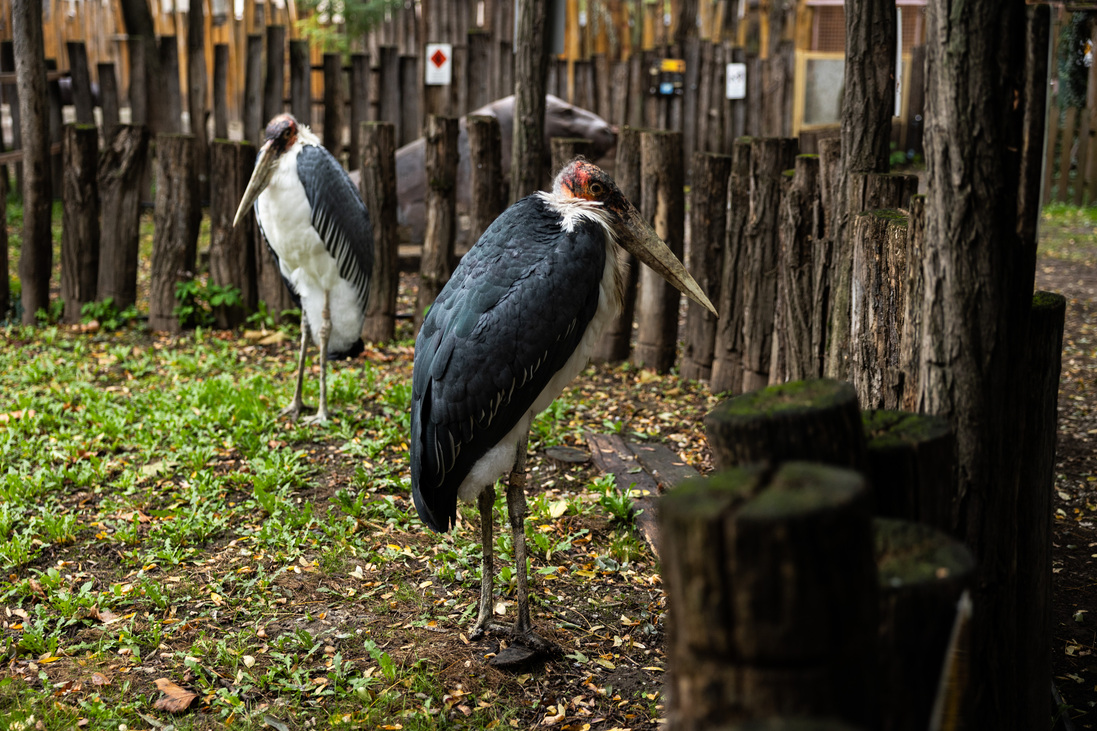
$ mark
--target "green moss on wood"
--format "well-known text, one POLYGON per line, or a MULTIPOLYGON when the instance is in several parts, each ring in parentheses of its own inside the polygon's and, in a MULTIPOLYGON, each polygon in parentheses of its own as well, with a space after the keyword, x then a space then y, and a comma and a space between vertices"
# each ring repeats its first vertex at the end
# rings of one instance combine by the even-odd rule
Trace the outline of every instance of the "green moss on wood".
POLYGON ((850 383, 827 379, 800 380, 772 386, 728 399, 718 405, 710 412, 709 417, 718 421, 753 419, 784 413, 796 413, 808 410, 828 409, 849 402, 856 403, 856 393, 850 383))
POLYGON ((797 154, 797 159, 803 159, 808 160, 815 159, 819 159, 819 155, 812 153, 803 153, 798 155, 797 154))
POLYGON ((783 463, 762 492, 743 507, 739 514, 744 518, 769 519, 812 512, 847 504, 861 496, 866 489, 863 476, 855 471, 812 462, 794 462, 783 463))
POLYGON ((664 516, 691 519, 720 515, 751 499, 762 487, 763 470, 759 467, 738 467, 712 474, 707 477, 688 480, 670 490, 661 498, 660 509, 664 516))
POLYGON ((1033 311, 1044 311, 1060 309, 1065 309, 1065 297, 1059 294, 1045 291, 1036 291, 1033 296, 1032 307, 1033 311))
POLYGON ((908 412, 884 410, 867 410, 862 412, 862 421, 869 450, 883 450, 904 447, 911 444, 924 443, 946 437, 951 429, 948 421, 942 417, 908 412))
POLYGON ((884 590, 895 589, 917 583, 963 577, 973 572, 976 564, 973 555, 962 543, 927 525, 898 519, 878 518, 873 520, 873 526, 879 586, 884 590))

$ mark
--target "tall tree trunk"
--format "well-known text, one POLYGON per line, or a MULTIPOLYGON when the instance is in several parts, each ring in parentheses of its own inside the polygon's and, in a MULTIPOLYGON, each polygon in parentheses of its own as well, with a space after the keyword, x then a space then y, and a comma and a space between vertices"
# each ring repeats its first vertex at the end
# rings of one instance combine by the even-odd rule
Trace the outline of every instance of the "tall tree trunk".
MULTIPOLYGON (((896 42, 896 19, 895 0, 849 0, 845 5, 846 43, 845 80, 841 129, 841 180, 850 181, 854 172, 888 172, 891 119, 894 108, 894 66, 896 42)), ((861 210, 849 210, 850 195, 846 184, 838 185, 834 209, 837 219, 834 226, 835 253, 831 284, 832 302, 829 343, 825 373, 830 377, 845 379, 849 372, 849 345, 851 317, 852 233, 850 222, 861 210)))
POLYGON ((23 198, 24 202, 23 237, 18 270, 22 288, 23 324, 34 324, 36 311, 49 308, 49 286, 52 263, 51 212, 51 183, 46 73, 41 0, 15 0, 12 9, 12 26, 21 124, 24 170, 23 198))
POLYGON ((548 64, 548 4, 546 0, 519 0, 518 13, 517 53, 515 60, 515 98, 514 129, 512 145, 510 199, 512 203, 540 188, 544 173, 545 151, 544 147, 545 99, 548 64))
POLYGON ((148 3, 144 0, 120 0, 124 26, 130 39, 140 39, 144 48, 143 60, 146 78, 149 82, 144 87, 145 97, 143 108, 148 110, 148 119, 132 120, 136 123, 147 123, 153 136, 169 129, 170 115, 169 105, 161 103, 163 84, 152 82, 161 78, 158 46, 156 40, 155 27, 148 3))
MULTIPOLYGON (((1016 729, 1021 710, 1013 651, 1017 476, 1026 451, 1017 441, 1021 399, 1010 397, 1025 390, 1021 374, 1034 279, 1035 243, 1020 212, 1032 217, 1031 191, 1021 192, 1023 159, 1030 144, 1043 138, 1042 115, 1025 118, 1032 94, 1042 94, 1046 79, 1026 88, 1026 65, 1046 55, 1047 37, 1027 40, 1025 0, 930 0, 927 13, 926 148, 927 178, 925 252, 922 264, 925 279, 920 372, 921 410, 949 417, 956 429, 959 467, 955 531, 973 550, 979 560, 972 653, 972 712, 979 728, 1016 729)), ((1030 13, 1046 12, 1046 8, 1027 8, 1030 13)))
POLYGON ((208 78, 205 49, 204 0, 198 0, 190 3, 188 15, 187 60, 188 106, 190 121, 190 130, 195 139, 195 163, 198 179, 198 187, 199 202, 209 198, 209 141, 207 131, 207 98, 208 78))

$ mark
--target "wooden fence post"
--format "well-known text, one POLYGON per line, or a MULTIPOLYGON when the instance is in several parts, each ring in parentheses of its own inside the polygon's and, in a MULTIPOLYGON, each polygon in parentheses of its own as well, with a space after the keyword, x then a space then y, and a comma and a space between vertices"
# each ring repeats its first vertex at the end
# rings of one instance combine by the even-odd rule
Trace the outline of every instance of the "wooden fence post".
POLYGON ((874 729, 876 717, 874 656, 878 612, 876 574, 868 495, 862 475, 852 470, 805 462, 785 462, 772 471, 759 466, 731 470, 675 488, 663 497, 660 507, 663 573, 668 608, 667 639, 668 728, 673 729, 714 729, 745 719, 785 714, 827 716, 874 729))
POLYGON ((1023 428, 1027 455, 1021 466, 1017 513, 1020 523, 1017 532, 1017 663, 1022 700, 1017 706, 1025 711, 1017 728, 1037 728, 1048 721, 1048 690, 1051 674, 1051 627, 1052 525, 1058 393, 1066 301, 1061 295, 1038 291, 1033 298, 1028 331, 1027 359, 1025 365, 1027 387, 1022 395, 1024 403, 1023 428))
POLYGON ((233 226, 235 211, 249 181, 255 162, 256 148, 248 142, 233 142, 219 138, 211 143, 211 175, 209 263, 210 281, 218 286, 234 286, 240 290, 242 305, 237 307, 218 307, 213 311, 220 329, 233 329, 244 323, 246 313, 254 311, 258 300, 255 253, 252 244, 254 217, 246 215, 238 226, 233 226))
POLYGON ((323 56, 324 100, 323 144, 338 161, 340 158, 343 146, 342 138, 344 119, 343 73, 340 53, 326 53, 323 56))
MULTIPOLYGON (((880 614, 877 648, 877 683, 881 716, 878 728, 894 731, 922 731, 930 727, 930 718, 939 689, 939 684, 961 596, 974 579, 976 563, 970 551, 960 542, 929 526, 902 520, 877 518, 873 522, 879 592, 880 614)), ((966 655, 967 647, 958 647, 958 651, 966 655)), ((1041 719, 1045 725, 1049 716, 1045 713, 1041 719)))
POLYGON ((147 45, 144 37, 130 37, 126 42, 128 57, 129 84, 126 95, 130 105, 132 125, 145 125, 149 122, 146 65, 145 61, 147 45))
POLYGON ((97 63, 99 82, 104 139, 108 140, 114 133, 117 126, 120 122, 120 101, 115 66, 113 62, 97 63))
POLYGON ((110 298, 119 312, 136 303, 141 185, 146 173, 149 142, 149 129, 144 125, 123 125, 118 126, 116 134, 108 140, 99 163, 98 182, 101 210, 111 212, 101 218, 100 254, 96 297, 100 302, 110 298))
POLYGON ((359 155, 361 162, 360 192, 370 214, 374 237, 374 264, 371 287, 371 295, 362 334, 363 339, 368 342, 383 342, 392 340, 395 334, 396 307, 399 282, 398 242, 396 212, 397 208, 395 154, 395 126, 389 122, 363 122, 358 136, 362 140, 359 155))
POLYGON ((399 124, 398 129, 403 140, 402 144, 407 144, 414 141, 424 134, 423 129, 423 87, 419 69, 419 57, 415 55, 405 55, 399 57, 398 63, 400 104, 402 108, 399 113, 399 124))
POLYGON ((742 280, 743 250, 750 209, 750 177, 752 146, 750 138, 739 138, 732 145, 732 164, 728 190, 728 217, 722 265, 720 298, 717 305, 719 316, 717 320, 710 387, 713 392, 730 392, 733 396, 742 392, 743 314, 743 284, 742 280))
MULTIPOLYGON (((655 231, 677 257, 682 258, 684 246, 684 167, 682 163, 682 137, 680 132, 644 129, 641 133, 641 216, 654 226, 655 231)), ((679 309, 681 293, 648 267, 640 267, 637 303, 637 344, 632 359, 634 363, 665 374, 673 367, 676 356, 679 309)))
POLYGON ((379 48, 379 120, 393 123, 399 135, 397 141, 398 146, 406 144, 412 139, 404 139, 401 115, 401 83, 399 50, 396 46, 385 45, 379 48))
POLYGON ((285 70, 285 41, 286 35, 284 26, 278 25, 271 25, 266 27, 266 71, 263 89, 263 125, 267 124, 271 119, 284 111, 285 70))
POLYGON ((865 437, 856 394, 850 383, 821 379, 782 384, 747 393, 721 402, 705 418, 706 437, 711 447, 715 466, 719 469, 759 462, 777 463, 790 460, 806 460, 863 470, 865 465, 865 437))
POLYGON ((494 101, 492 94, 492 75, 488 70, 492 68, 491 57, 493 42, 493 35, 478 28, 470 29, 467 37, 469 69, 472 70, 468 79, 468 104, 471 109, 477 109, 494 101))
POLYGON ((349 78, 350 147, 348 151, 348 170, 355 170, 361 167, 360 157, 362 141, 361 135, 363 123, 369 121, 370 93, 370 76, 369 55, 364 53, 352 53, 349 78))
POLYGON ((561 169, 577 156, 581 155, 592 160, 593 143, 586 138, 554 137, 550 139, 551 156, 550 176, 554 177, 561 169))
POLYGON ((200 212, 200 202, 197 198, 197 176, 192 164, 195 141, 192 135, 176 134, 162 134, 157 136, 157 167, 154 234, 149 295, 149 326, 152 330, 178 332, 182 326, 174 311, 176 304, 176 284, 191 279, 195 272, 198 228, 195 213, 196 207, 200 212))
POLYGON ((907 241, 908 251, 903 320, 900 338, 899 368, 904 378, 900 407, 904 410, 914 412, 922 411, 919 404, 922 312, 924 297, 924 273, 923 266, 926 208, 924 195, 916 195, 911 197, 907 241))
POLYGON ((264 127, 270 118, 264 118, 263 89, 263 35, 250 33, 247 37, 246 52, 244 103, 243 109, 244 138, 258 147, 262 143, 264 136, 264 127))
POLYGON ((86 46, 84 41, 66 41, 66 46, 69 62, 72 95, 76 118, 76 123, 82 125, 95 124, 93 100, 91 90, 91 83, 86 46))
MULTIPOLYGON (((206 59, 206 49, 204 3, 199 2, 189 8, 187 15, 187 67, 186 71, 188 108, 191 134, 194 138, 195 149, 193 159, 198 181, 198 205, 209 197, 209 173, 210 157, 207 118, 208 74, 206 59)), ((200 220, 201 214, 200 207, 197 213, 200 220)))
POLYGON ((459 122, 457 118, 430 115, 427 122, 425 158, 427 185, 425 235, 423 244, 417 306, 414 314, 415 330, 421 325, 424 315, 450 277, 454 264, 454 249, 456 233, 456 179, 458 163, 458 147, 459 122))
MULTIPOLYGON (((4 102, 8 103, 11 117, 13 142, 12 149, 22 149, 22 131, 20 106, 17 83, 8 83, 0 87, 4 102)), ((15 73, 14 48, 12 40, 2 40, 0 44, 0 71, 7 73, 15 73)), ((20 197, 23 192, 23 164, 20 160, 14 164, 17 191, 20 197)))
POLYGON ((957 505, 955 489, 955 435, 947 419, 938 416, 889 410, 867 410, 862 413, 867 453, 866 471, 874 496, 874 514, 922 523, 955 535, 957 505))
POLYGON ((214 45, 213 111, 214 123, 214 139, 228 139, 228 103, 227 92, 229 61, 229 44, 219 43, 214 45))
MULTIPOLYGON (((730 156, 699 152, 693 156, 693 180, 690 197, 690 216, 691 244, 688 269, 712 302, 719 302, 722 283, 721 278, 727 223, 727 194, 732 161, 730 156)), ((687 304, 685 343, 680 370, 681 378, 691 380, 708 380, 711 376, 717 320, 709 311, 690 300, 687 304)))
MULTIPOLYGON (((290 109, 295 118, 302 124, 312 125, 312 69, 309 43, 308 39, 289 39, 290 86, 290 109)), ((325 67, 325 85, 326 83, 326 65, 325 67)))
POLYGON ((781 190, 784 171, 793 167, 797 149, 797 140, 781 138, 758 138, 751 141, 750 198, 750 218, 745 229, 740 268, 743 284, 743 391, 750 391, 767 386, 777 289, 778 216, 781 204, 781 190))
POLYGON ((70 324, 80 322, 82 304, 95 301, 98 274, 100 241, 98 188, 96 182, 98 167, 98 130, 94 124, 65 125, 63 148, 64 165, 60 295, 64 303, 63 321, 70 324))
POLYGON ((502 213, 506 206, 504 187, 506 182, 502 169, 502 155, 501 128, 497 117, 484 115, 467 115, 466 120, 469 149, 469 160, 471 200, 469 241, 475 243, 491 223, 502 213))
MULTIPOLYGON (((621 313, 609 324, 601 341, 596 344, 592 357, 593 362, 620 362, 628 359, 630 355, 636 294, 640 264, 630 253, 626 257, 628 271, 621 313)), ((616 156, 615 181, 623 194, 638 210, 642 210, 640 130, 626 126, 619 129, 616 156)))
POLYGON ((157 134, 157 140, 160 133, 180 133, 182 123, 182 94, 180 86, 179 65, 179 54, 176 36, 170 35, 160 36, 158 49, 160 65, 160 77, 151 83, 163 84, 160 99, 163 106, 160 110, 150 110, 150 124, 158 124, 163 128, 154 130, 157 134))
POLYGON ((779 224, 778 284, 773 352, 774 356, 771 360, 770 383, 821 377, 822 352, 812 348, 820 345, 822 338, 813 331, 815 299, 815 259, 823 234, 823 217, 819 186, 819 158, 815 155, 799 155, 795 162, 795 172, 781 209, 779 224))

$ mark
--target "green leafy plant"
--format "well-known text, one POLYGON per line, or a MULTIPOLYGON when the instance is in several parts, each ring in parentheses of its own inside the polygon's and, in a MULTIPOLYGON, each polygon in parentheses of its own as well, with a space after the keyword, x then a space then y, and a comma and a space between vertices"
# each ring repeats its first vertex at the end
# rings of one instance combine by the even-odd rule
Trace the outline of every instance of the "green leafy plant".
POLYGON ((216 321, 214 313, 215 308, 242 306, 243 302, 240 290, 234 286, 213 284, 196 279, 192 279, 176 283, 175 298, 178 303, 172 312, 179 320, 183 328, 212 327, 216 321))
POLYGON ((97 321, 102 329, 108 331, 117 331, 137 319, 138 313, 135 305, 131 304, 120 310, 117 306, 113 297, 107 297, 101 301, 84 303, 81 308, 81 322, 86 323, 97 321))

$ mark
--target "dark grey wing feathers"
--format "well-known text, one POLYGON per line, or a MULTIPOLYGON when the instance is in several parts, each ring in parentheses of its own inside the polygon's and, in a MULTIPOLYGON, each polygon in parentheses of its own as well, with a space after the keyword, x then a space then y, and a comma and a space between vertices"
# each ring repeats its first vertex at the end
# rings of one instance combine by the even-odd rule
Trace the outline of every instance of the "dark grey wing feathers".
POLYGON ((311 222, 323 241, 327 250, 336 260, 341 277, 349 281, 356 291, 358 302, 364 312, 368 302, 373 261, 373 236, 371 223, 366 207, 346 172, 328 151, 315 145, 303 145, 297 157, 297 171, 312 210, 311 222))

